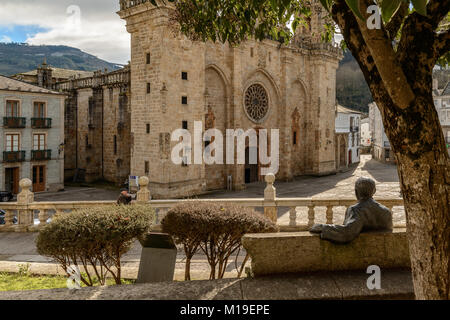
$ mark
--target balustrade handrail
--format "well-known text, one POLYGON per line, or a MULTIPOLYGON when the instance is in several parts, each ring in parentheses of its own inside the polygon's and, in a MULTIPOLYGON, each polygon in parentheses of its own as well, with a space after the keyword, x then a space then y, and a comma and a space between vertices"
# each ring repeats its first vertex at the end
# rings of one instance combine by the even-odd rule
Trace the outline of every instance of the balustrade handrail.
MULTIPOLYGON (((276 191, 273 185, 275 178, 266 179, 267 184, 263 198, 230 198, 208 199, 182 199, 150 200, 150 193, 148 189, 148 178, 142 176, 139 184, 141 188, 138 192, 136 202, 148 204, 156 210, 156 225, 158 225, 169 209, 179 204, 193 201, 212 202, 223 204, 230 203, 253 208, 263 208, 264 214, 277 223, 282 231, 293 230, 306 230, 315 223, 316 213, 315 208, 326 208, 326 223, 333 223, 334 207, 349 207, 357 203, 356 198, 326 198, 322 197, 302 198, 276 198, 276 191), (281 225, 277 219, 277 208, 289 208, 289 225, 281 225), (298 211, 299 207, 307 208, 307 224, 297 224, 298 211)), ((0 231, 11 231, 11 227, 16 231, 28 231, 38 229, 46 225, 50 216, 49 212, 62 213, 72 210, 91 207, 113 205, 116 201, 68 201, 46 202, 35 202, 33 194, 30 190, 32 185, 30 179, 23 179, 20 183, 22 190, 18 197, 18 201, 14 203, 0 203, 0 208, 6 211, 5 225, 0 225, 0 231), (39 225, 34 226, 34 215, 38 210, 39 225), (13 225, 14 218, 17 214, 18 225, 13 225)), ((381 198, 375 197, 376 200, 390 209, 399 206, 405 206, 402 198, 381 198)))

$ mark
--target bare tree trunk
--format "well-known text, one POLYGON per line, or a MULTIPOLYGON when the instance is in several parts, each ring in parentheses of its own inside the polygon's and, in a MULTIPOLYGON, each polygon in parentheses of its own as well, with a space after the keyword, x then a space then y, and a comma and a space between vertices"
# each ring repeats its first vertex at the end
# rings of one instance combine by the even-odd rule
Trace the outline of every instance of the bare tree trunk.
MULTIPOLYGON (((429 51, 434 39, 432 27, 429 23, 417 22, 421 18, 417 16, 408 23, 407 30, 403 30, 404 35, 410 28, 416 28, 415 34, 420 34, 420 41, 401 45, 395 54, 390 50, 379 52, 375 50, 364 40, 368 38, 367 30, 361 30, 352 12, 343 0, 337 0, 332 13, 334 19, 342 31, 348 47, 357 60, 382 115, 384 127, 397 161, 401 188, 404 198, 415 294, 417 299, 450 299, 450 161, 437 113, 433 102, 431 86, 432 80, 432 71, 435 61, 433 55, 429 51), (373 55, 385 56, 401 66, 406 78, 404 85, 396 83, 396 100, 392 96, 381 76, 373 55), (393 102, 402 98, 397 95, 409 96, 408 91, 402 92, 402 88, 409 86, 416 97, 407 107, 397 105, 393 102)), ((406 37, 406 42, 415 37, 406 37)), ((385 37, 382 33, 378 37, 385 37)))
POLYGON ((386 133, 390 140, 397 160, 399 177, 404 198, 410 251, 416 299, 450 299, 450 172, 450 162, 441 127, 430 94, 428 98, 418 98, 416 107, 420 112, 420 125, 418 121, 410 117, 398 115, 386 122, 386 133), (409 144, 408 150, 404 147, 409 144))
POLYGON ((449 185, 448 181, 449 166, 442 165, 448 160, 444 156, 431 153, 414 160, 400 153, 396 153, 399 165, 399 171, 402 189, 405 201, 405 209, 407 216, 408 239, 411 258, 415 292, 417 299, 450 299, 450 210, 449 185))

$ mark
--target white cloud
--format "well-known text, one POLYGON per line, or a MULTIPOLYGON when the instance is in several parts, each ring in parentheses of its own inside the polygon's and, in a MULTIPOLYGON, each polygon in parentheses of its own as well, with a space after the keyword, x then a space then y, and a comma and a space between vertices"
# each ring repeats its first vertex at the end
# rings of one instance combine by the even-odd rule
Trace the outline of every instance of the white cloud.
POLYGON ((3 35, 0 39, 0 43, 8 43, 12 42, 12 39, 9 37, 5 35, 3 35))
POLYGON ((46 44, 51 45, 66 45, 78 48, 89 53, 111 62, 126 63, 130 58, 130 36, 125 29, 125 21, 121 20, 116 13, 119 8, 119 0, 61 0, 57 1, 51 0, 1 0, 0 5, 0 26, 21 25, 36 26, 48 30, 28 37, 27 42, 34 45, 46 44))

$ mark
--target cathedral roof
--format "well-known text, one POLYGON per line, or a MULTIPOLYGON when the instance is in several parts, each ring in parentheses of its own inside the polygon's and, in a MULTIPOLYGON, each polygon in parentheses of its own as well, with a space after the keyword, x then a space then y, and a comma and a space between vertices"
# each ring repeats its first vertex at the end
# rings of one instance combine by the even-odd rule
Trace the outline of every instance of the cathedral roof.
POLYGON ((34 85, 21 81, 17 80, 4 76, 0 75, 0 90, 16 91, 25 92, 41 93, 50 94, 61 94, 58 92, 54 91, 34 85))
MULTIPOLYGON (((59 68, 51 67, 52 71, 52 76, 53 78, 64 79, 68 79, 72 77, 82 78, 91 77, 94 75, 94 72, 89 71, 75 70, 59 68)), ((37 76, 37 70, 31 70, 31 71, 23 73, 17 75, 37 76)))

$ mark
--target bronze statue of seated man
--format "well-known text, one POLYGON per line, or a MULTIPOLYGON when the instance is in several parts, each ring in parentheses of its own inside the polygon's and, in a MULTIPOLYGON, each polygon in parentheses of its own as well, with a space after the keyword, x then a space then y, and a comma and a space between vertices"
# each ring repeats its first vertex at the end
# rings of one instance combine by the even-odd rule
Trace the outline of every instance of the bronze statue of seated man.
POLYGON ((361 232, 375 230, 392 231, 393 225, 392 218, 392 214, 390 210, 377 202, 372 198, 376 191, 375 181, 369 178, 359 178, 355 184, 355 191, 358 203, 348 208, 345 215, 344 225, 315 224, 309 232, 320 234, 321 239, 329 240, 338 243, 348 243, 355 239, 361 232))

